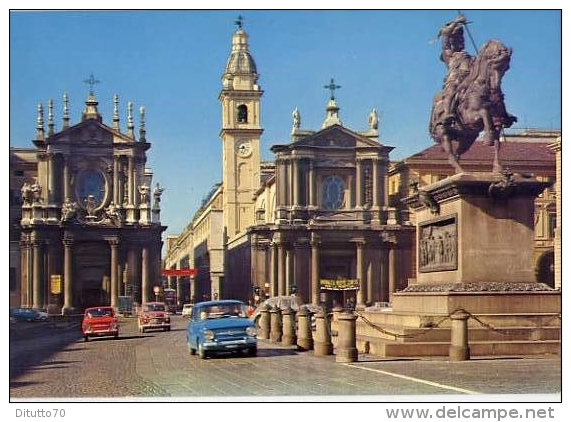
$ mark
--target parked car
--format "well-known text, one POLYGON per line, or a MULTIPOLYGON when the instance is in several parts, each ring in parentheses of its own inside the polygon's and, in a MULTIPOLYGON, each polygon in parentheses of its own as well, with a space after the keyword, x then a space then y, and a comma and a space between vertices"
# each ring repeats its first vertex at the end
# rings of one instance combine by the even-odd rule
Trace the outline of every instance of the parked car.
POLYGON ((193 304, 183 304, 181 315, 186 318, 189 318, 191 314, 193 306, 193 304))
POLYGON ((109 306, 101 306, 99 307, 92 307, 85 309, 81 326, 84 341, 88 341, 90 336, 91 337, 113 336, 116 340, 119 336, 119 323, 113 307, 109 306))
POLYGON ((10 310, 10 320, 14 322, 32 322, 45 321, 49 320, 48 312, 33 308, 14 308, 10 310))
POLYGON ((199 358, 203 359, 214 353, 223 352, 245 352, 254 357, 257 353, 257 333, 254 322, 246 316, 246 306, 243 302, 236 300, 220 300, 196 303, 193 307, 187 329, 187 344, 190 354, 194 355, 198 351, 199 358))
POLYGON ((165 304, 162 302, 146 302, 141 305, 138 318, 138 326, 139 332, 143 333, 147 330, 157 329, 161 329, 164 331, 170 331, 171 327, 170 320, 165 304))

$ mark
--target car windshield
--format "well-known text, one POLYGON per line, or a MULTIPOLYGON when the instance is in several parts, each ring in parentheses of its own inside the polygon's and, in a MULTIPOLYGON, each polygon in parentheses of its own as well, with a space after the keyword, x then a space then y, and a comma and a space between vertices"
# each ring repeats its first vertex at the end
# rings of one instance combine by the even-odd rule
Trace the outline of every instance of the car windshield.
POLYGON ((87 312, 88 317, 98 317, 109 316, 113 316, 113 310, 109 308, 100 308, 96 309, 92 309, 87 312))
POLYGON ((148 312, 157 311, 165 311, 165 305, 163 304, 147 304, 145 307, 145 311, 150 311, 148 312))
POLYGON ((246 318, 245 306, 242 304, 222 304, 220 305, 214 305, 201 307, 200 312, 200 319, 212 319, 233 317, 234 318, 246 318))

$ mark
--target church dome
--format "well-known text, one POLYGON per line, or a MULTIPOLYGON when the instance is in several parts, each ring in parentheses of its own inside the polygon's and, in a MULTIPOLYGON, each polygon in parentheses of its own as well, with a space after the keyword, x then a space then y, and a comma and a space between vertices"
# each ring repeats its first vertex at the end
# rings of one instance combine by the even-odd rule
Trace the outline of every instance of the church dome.
POLYGON ((248 36, 241 28, 233 35, 232 46, 232 50, 226 65, 226 73, 235 74, 257 74, 257 68, 255 62, 248 49, 248 36))

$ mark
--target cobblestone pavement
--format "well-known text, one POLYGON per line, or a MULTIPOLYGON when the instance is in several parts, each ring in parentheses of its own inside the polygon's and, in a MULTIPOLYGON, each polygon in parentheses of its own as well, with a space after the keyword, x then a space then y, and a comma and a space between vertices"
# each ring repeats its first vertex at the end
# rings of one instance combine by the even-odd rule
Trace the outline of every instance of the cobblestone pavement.
POLYGON ((53 328, 42 336, 11 335, 10 352, 10 398, 15 400, 27 398, 119 398, 145 400, 165 398, 183 401, 208 401, 223 397, 236 397, 248 401, 258 397, 325 400, 341 396, 350 400, 373 400, 381 396, 413 395, 419 397, 437 395, 448 397, 470 394, 547 394, 552 401, 561 394, 561 361, 559 357, 519 358, 480 358, 462 362, 450 362, 445 359, 381 359, 368 355, 359 355, 359 362, 344 364, 335 362, 335 356, 315 357, 312 352, 299 352, 294 349, 260 340, 258 357, 223 356, 202 360, 188 353, 185 342, 186 321, 179 316, 174 316, 171 332, 148 332, 141 336, 137 331, 134 317, 123 321, 120 339, 95 339, 84 343, 78 329, 53 328))

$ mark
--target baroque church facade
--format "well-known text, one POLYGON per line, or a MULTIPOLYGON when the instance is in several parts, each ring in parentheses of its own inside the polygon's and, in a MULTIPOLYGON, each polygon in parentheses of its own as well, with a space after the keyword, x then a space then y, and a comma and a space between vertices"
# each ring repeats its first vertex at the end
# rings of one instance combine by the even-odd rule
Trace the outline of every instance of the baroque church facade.
POLYGON ((52 312, 72 313, 87 307, 104 304, 118 307, 118 296, 131 295, 139 302, 153 299, 153 287, 161 284, 161 235, 166 228, 160 222, 160 199, 163 189, 157 184, 152 188, 152 171, 146 167, 147 153, 151 145, 146 138, 144 107, 140 107, 140 128, 136 137, 133 119, 132 103, 128 103, 127 133, 121 132, 120 125, 118 96, 114 97, 114 113, 111 127, 104 123, 92 88, 79 123, 70 126, 67 94, 63 102, 63 123, 60 131, 54 131, 53 100, 48 104, 48 122, 45 126, 43 105, 38 106, 35 148, 27 152, 34 155, 35 176, 23 181, 21 188, 19 232, 19 282, 17 286, 21 306, 47 308, 52 312))
MULTIPOLYGON (((351 302, 361 306, 375 302, 389 302, 390 293, 405 287, 412 273, 414 226, 402 221, 396 209, 388 206, 386 185, 390 148, 379 141, 377 113, 371 110, 367 131, 356 132, 343 126, 334 92, 337 87, 333 81, 327 86, 331 91, 323 125, 319 130, 302 129, 300 111, 294 110, 290 143, 272 146, 275 162, 261 162, 260 141, 263 131, 260 118, 263 92, 258 84, 259 73, 248 45, 248 36, 240 24, 232 39, 232 48, 222 78, 222 89, 219 96, 222 109, 222 182, 198 211, 179 239, 169 239, 165 260, 165 268, 183 268, 187 265, 197 268, 198 274, 188 281, 189 292, 183 299, 230 298, 257 301, 270 296, 297 294, 306 302, 318 303, 351 302), (223 245, 211 250, 206 245, 223 245)), ((182 292, 185 284, 180 279, 175 283, 182 292)), ((175 286, 174 279, 167 284, 175 286)))

